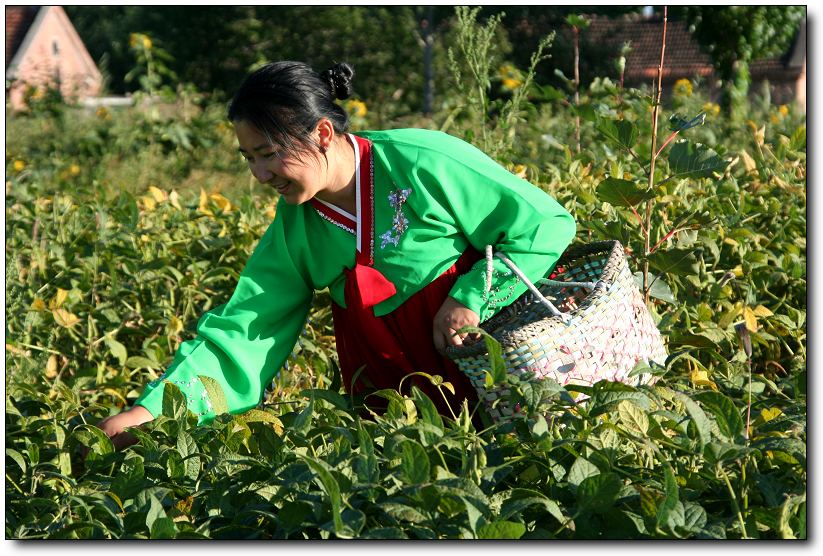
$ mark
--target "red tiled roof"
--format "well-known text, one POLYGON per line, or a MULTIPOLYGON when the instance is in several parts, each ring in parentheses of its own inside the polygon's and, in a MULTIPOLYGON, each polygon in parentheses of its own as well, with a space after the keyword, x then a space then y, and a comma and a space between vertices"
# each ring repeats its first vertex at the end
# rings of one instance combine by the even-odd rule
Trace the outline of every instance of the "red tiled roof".
POLYGON ((5 6, 5 67, 8 68, 9 64, 17 50, 21 45, 39 10, 39 6, 5 6))
MULTIPOLYGON (((663 24, 662 20, 657 18, 647 19, 629 16, 621 19, 613 19, 600 16, 590 16, 591 25, 585 32, 586 40, 595 43, 610 44, 614 50, 616 56, 623 43, 631 41, 631 51, 626 58, 625 76, 627 80, 634 80, 656 78, 658 70, 662 40, 663 24)), ((685 22, 669 19, 666 28, 666 48, 664 58, 664 79, 671 77, 708 76, 713 70, 710 56, 701 51, 696 40, 692 38, 685 22)), ((797 57, 792 44, 787 54, 752 62, 750 66, 751 77, 785 77, 800 74, 800 67, 788 62, 797 57)), ((805 51, 805 24, 798 34, 795 44, 802 42, 801 48, 805 51)))

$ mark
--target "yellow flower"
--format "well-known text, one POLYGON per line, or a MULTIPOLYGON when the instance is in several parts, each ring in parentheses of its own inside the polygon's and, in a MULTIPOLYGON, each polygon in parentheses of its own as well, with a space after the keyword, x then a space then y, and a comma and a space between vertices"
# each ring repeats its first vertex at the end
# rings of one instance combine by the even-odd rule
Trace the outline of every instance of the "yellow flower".
POLYGON ((13 162, 13 167, 16 172, 22 172, 26 167, 26 162, 22 160, 18 159, 13 162))
POLYGON ((777 124, 779 123, 781 118, 775 113, 774 113, 770 115, 770 120, 772 124, 777 124))
POLYGON ((499 68, 498 72, 501 79, 501 83, 504 89, 509 90, 515 90, 523 84, 522 77, 518 69, 514 66, 510 64, 504 64, 499 68))
POLYGON ((516 164, 512 170, 512 173, 518 177, 525 179, 527 174, 526 173, 526 166, 521 164, 516 164))
POLYGON ((143 49, 148 50, 152 49, 152 42, 150 38, 146 35, 141 33, 131 33, 129 43, 131 48, 136 48, 141 45, 143 49))
POLYGON ((780 106, 778 110, 782 117, 786 117, 787 116, 789 111, 788 106, 784 104, 780 106))
POLYGON ((708 115, 715 116, 719 115, 720 111, 720 106, 717 104, 712 102, 708 102, 703 105, 703 111, 708 115))
POLYGON ((349 114, 355 117, 365 117, 367 113, 367 108, 365 103, 359 100, 351 99, 346 102, 346 109, 349 114))
POLYGON ((72 164, 69 169, 69 173, 74 176, 80 175, 79 174, 81 170, 80 166, 76 164, 72 164))
POLYGON ((674 89, 674 94, 680 96, 691 96, 693 92, 693 86, 690 80, 684 78, 679 80, 675 82, 674 89))
POLYGON ((100 106, 102 107, 98 107, 95 113, 97 117, 103 120, 107 120, 111 119, 111 116, 109 111, 106 107, 100 106))

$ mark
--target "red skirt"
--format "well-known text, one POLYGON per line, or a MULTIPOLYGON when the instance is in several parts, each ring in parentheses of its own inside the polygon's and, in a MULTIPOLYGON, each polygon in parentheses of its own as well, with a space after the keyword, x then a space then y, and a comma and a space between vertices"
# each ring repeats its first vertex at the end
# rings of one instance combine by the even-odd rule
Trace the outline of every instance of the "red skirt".
MULTIPOLYGON (((439 375, 454 386, 455 395, 441 387, 453 411, 458 415, 463 399, 468 399, 471 410, 478 399, 473 386, 452 360, 436 351, 433 340, 433 319, 459 276, 467 272, 482 255, 470 248, 454 265, 392 312, 377 318, 371 309, 344 308, 332 302, 333 318, 341 372, 346 390, 354 395, 381 389, 398 389, 403 378, 413 372, 424 372, 430 375, 439 375), (365 367, 354 382, 355 375, 361 367, 365 367)), ((412 385, 417 386, 428 396, 443 415, 451 416, 442 396, 426 377, 414 376, 403 381, 402 394, 409 394, 412 385)), ((385 400, 374 397, 366 400, 367 407, 385 407, 385 400)))

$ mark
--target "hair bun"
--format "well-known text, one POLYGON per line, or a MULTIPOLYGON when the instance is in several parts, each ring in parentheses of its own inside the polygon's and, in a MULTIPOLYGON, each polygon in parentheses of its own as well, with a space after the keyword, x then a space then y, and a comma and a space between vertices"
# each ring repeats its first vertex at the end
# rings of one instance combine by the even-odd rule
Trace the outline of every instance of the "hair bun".
POLYGON ((336 64, 322 73, 322 77, 326 80, 334 97, 341 100, 348 98, 352 94, 353 88, 351 82, 355 74, 353 67, 347 63, 342 62, 336 64))

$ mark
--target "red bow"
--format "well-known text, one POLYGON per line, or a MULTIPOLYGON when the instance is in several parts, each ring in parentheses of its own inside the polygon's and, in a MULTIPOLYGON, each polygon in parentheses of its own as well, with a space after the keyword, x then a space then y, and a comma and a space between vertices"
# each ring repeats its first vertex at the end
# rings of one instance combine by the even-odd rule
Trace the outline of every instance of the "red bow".
POLYGON ((370 308, 396 294, 396 286, 381 273, 373 267, 357 263, 353 269, 346 269, 345 297, 347 308, 370 308))

